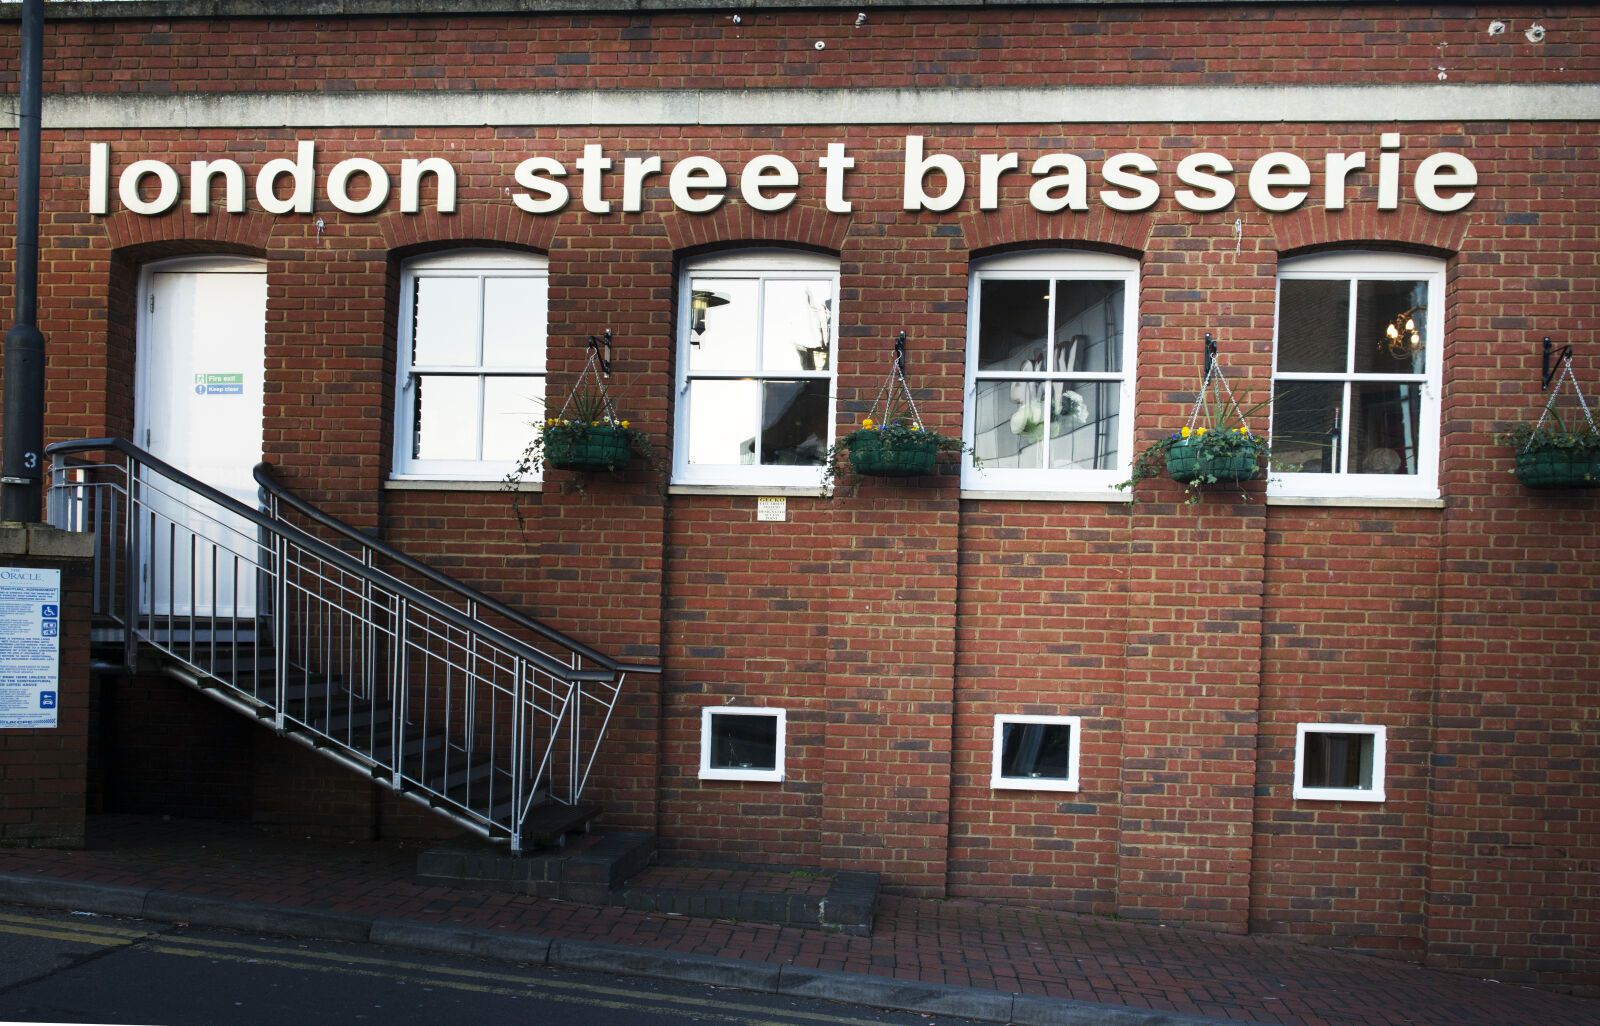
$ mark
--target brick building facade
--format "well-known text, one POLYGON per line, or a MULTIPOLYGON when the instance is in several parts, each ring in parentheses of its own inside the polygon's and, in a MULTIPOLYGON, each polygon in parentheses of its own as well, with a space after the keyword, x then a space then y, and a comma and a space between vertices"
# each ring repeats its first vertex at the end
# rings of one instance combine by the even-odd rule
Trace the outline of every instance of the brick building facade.
MULTIPOLYGON (((1516 980, 1582 986, 1600 972, 1600 756, 1596 730, 1600 545, 1592 494, 1524 489, 1494 434, 1540 414, 1540 338, 1575 344, 1578 382, 1596 387, 1600 36, 1591 8, 1258 3, 819 7, 712 4, 631 13, 585 3, 360 4, 174 3, 48 5, 40 320, 49 345, 47 439, 136 435, 138 356, 150 332, 152 273, 204 273, 215 256, 265 274, 262 451, 292 488, 327 511, 603 650, 664 665, 625 696, 591 785, 612 824, 653 830, 673 857, 878 870, 901 893, 978 897, 1335 944, 1516 980), (612 330, 622 403, 666 464, 582 481, 553 470, 511 504, 488 399, 506 370, 484 362, 465 408, 429 374, 436 322, 419 313, 435 282, 522 279, 510 315, 545 317, 546 359, 506 362, 556 404, 577 379, 590 335, 612 330), (1164 478, 1119 493, 1135 449, 1188 425, 1207 332, 1233 387, 1319 422, 1294 472, 1208 493, 1196 506, 1164 478), (908 334, 907 374, 926 425, 976 448, 926 478, 844 481, 821 497, 814 445, 778 439, 783 418, 746 402, 764 397, 837 439, 873 408, 899 331, 908 334), (703 709, 783 710, 781 780, 703 773, 703 709), (1355 779, 1317 791, 1306 746, 1338 742, 1351 725, 1355 779), (1071 740, 1071 773, 1002 754, 995 736, 1029 729, 1047 746, 1071 740), (1426 321, 1414 351, 1373 364, 1384 324, 1403 313, 1426 321), (482 426, 477 453, 426 437, 447 413, 482 426), (820 325, 821 359, 779 364, 784 338, 820 325), (723 453, 714 415, 749 420, 752 451, 723 453), (1043 332, 1016 348, 1036 285, 1043 332), (1023 413, 1036 392, 1050 404, 1042 440, 1023 413), (726 328, 745 295, 773 317, 726 328), (783 498, 784 520, 757 520, 760 498, 783 498)), ((206 811, 417 832, 425 822, 262 733, 206 762, 206 811)), ((116 683, 117 708, 158 727, 121 734, 140 768, 186 699, 139 678, 116 683)), ((111 805, 155 807, 124 780, 111 805)), ((207 747, 166 744, 175 763, 207 747)))

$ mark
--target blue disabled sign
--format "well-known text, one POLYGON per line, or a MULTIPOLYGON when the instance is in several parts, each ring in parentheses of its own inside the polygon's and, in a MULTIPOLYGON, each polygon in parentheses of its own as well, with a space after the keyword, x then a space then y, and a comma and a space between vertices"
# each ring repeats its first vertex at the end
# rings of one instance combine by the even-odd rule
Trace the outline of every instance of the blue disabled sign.
POLYGON ((59 569, 16 567, 0 567, 0 729, 55 728, 58 724, 60 603, 61 599, 61 573, 59 569))

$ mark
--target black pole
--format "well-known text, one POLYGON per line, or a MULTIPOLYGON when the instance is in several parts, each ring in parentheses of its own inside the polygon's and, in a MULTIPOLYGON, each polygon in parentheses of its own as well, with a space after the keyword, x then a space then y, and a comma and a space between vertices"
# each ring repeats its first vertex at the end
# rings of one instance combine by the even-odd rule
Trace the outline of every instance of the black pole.
POLYGON ((15 321, 5 336, 3 418, 0 422, 0 520, 34 523, 40 521, 43 435, 44 339, 37 326, 38 250, 42 91, 43 0, 23 0, 20 51, 21 68, 14 293, 15 321))

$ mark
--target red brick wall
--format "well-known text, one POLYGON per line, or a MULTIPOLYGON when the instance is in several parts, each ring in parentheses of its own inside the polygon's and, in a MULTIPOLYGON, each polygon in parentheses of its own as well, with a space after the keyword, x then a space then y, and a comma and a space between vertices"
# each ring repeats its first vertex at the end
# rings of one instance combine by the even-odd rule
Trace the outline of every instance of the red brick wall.
MULTIPOLYGON (((1593 683, 1600 669, 1594 497, 1532 495, 1514 482, 1491 434, 1537 411, 1537 338, 1579 342, 1579 377, 1597 387, 1587 334, 1596 318, 1594 130, 1588 121, 1324 122, 1300 123, 409 128, 227 130, 137 126, 46 133, 43 322, 51 345, 49 438, 127 430, 135 272, 142 261, 185 252, 252 253, 268 261, 268 453, 291 485, 338 514, 616 656, 665 663, 662 678, 631 677, 591 786, 613 824, 655 828, 673 856, 875 868, 900 892, 986 897, 1317 940, 1525 981, 1580 983, 1600 972, 1595 867, 1600 831, 1593 683), (501 245, 549 256, 552 396, 571 386, 587 335, 612 328, 629 411, 670 458, 676 267, 707 248, 774 241, 836 255, 841 266, 839 430, 866 412, 898 329, 911 335, 911 377, 925 416, 948 435, 961 424, 967 273, 974 258, 1043 245, 1109 250, 1140 260, 1137 432, 1142 445, 1183 423, 1210 330, 1238 387, 1269 386, 1278 260, 1327 247, 1400 248, 1448 262, 1440 507, 1265 505, 1259 485, 1186 508, 1171 484, 1152 483, 1144 505, 960 497, 954 476, 789 500, 787 523, 755 523, 753 496, 665 494, 647 470, 586 485, 556 472, 516 520, 502 493, 389 491, 398 265, 406 256, 447 245, 501 245), (111 142, 115 164, 227 154, 251 169, 315 136, 320 178, 343 157, 449 156, 461 178, 459 213, 348 215, 85 215, 88 142, 111 142), (732 170, 764 151, 808 162, 837 140, 855 157, 848 216, 822 211, 814 169, 788 212, 754 215, 734 194, 711 216, 674 211, 654 178, 641 214, 523 216, 501 191, 525 155, 573 161, 591 141, 613 154, 714 155, 732 170), (980 153, 1148 154, 1162 167, 1163 198, 1148 212, 1038 214, 1026 205, 1027 174, 1003 178, 1000 211, 978 211, 976 183, 948 214, 903 211, 899 161, 908 134, 976 169, 980 153), (1357 174, 1346 211, 1320 207, 1322 152, 1375 151, 1381 131, 1402 133, 1408 169, 1423 151, 1460 150, 1477 164, 1477 199, 1459 214, 1377 210, 1371 175, 1357 174), (1381 806, 1292 799, 1294 724, 1327 717, 1388 726, 1388 799, 1381 806), (1240 167, 1279 148, 1312 161, 1312 201, 1292 214, 1266 214, 1244 197, 1214 214, 1185 211, 1171 199, 1177 159, 1213 148, 1240 167), (1082 790, 1065 796, 991 790, 987 779, 995 713, 1082 715, 1082 790), (700 708, 734 702, 789 710, 788 779, 775 785, 697 780, 700 708)), ((1540 9, 1545 43, 1486 31, 1497 10, 1300 6, 874 9, 858 28, 852 10, 622 15, 50 23, 46 93, 438 90, 1415 84, 1557 83, 1594 82, 1597 31, 1586 7, 1540 9)))
POLYGON ((1124 696, 1131 546, 1126 511, 1061 503, 969 502, 961 524, 950 890, 952 895, 1047 903, 1075 911, 1110 915, 1118 910, 1118 868, 1122 790, 1124 696), (1076 794, 991 790, 994 716, 1001 714, 1081 716, 1080 789, 1076 794))
MULTIPOLYGON (((1165 7, 879 8, 857 27, 855 8, 784 11, 706 11, 641 15, 579 13, 496 17, 178 19, 165 21, 50 20, 46 90, 70 94, 299 91, 316 82, 331 92, 607 88, 800 88, 852 83, 884 87, 1049 84, 1080 86, 1133 82, 1163 86, 1223 82, 1275 82, 1366 85, 1376 81, 1436 81, 1441 63, 1450 82, 1509 83, 1593 74, 1592 27, 1581 5, 1545 6, 1535 17, 1509 17, 1502 8, 1284 5, 1170 9, 1165 7), (1521 34, 1535 20, 1548 30, 1544 45, 1529 45, 1521 34), (1497 17, 1511 22, 1512 31, 1491 37, 1487 25, 1497 17)), ((0 73, 15 81, 15 57, 8 57, 0 73)))
POLYGON ((1267 527, 1267 590, 1275 599, 1263 626, 1262 719, 1257 778, 1265 793, 1256 804, 1251 929, 1419 956, 1426 936, 1422 911, 1427 896, 1428 808, 1436 642, 1439 626, 1436 591, 1442 522, 1437 512, 1393 512, 1381 517, 1366 509, 1317 510, 1274 508, 1267 527), (1382 804, 1292 800, 1296 723, 1378 724, 1387 727, 1386 799, 1382 804))

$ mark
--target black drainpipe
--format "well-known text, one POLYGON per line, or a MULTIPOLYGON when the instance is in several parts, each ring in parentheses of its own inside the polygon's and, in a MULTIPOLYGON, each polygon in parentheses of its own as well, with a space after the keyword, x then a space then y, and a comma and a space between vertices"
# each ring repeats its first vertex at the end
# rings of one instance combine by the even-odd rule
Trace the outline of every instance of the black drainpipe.
POLYGON ((37 325, 39 206, 42 88, 43 0, 23 0, 20 53, 21 68, 14 294, 15 322, 5 335, 3 417, 0 421, 0 521, 40 522, 43 456, 44 338, 37 325))

